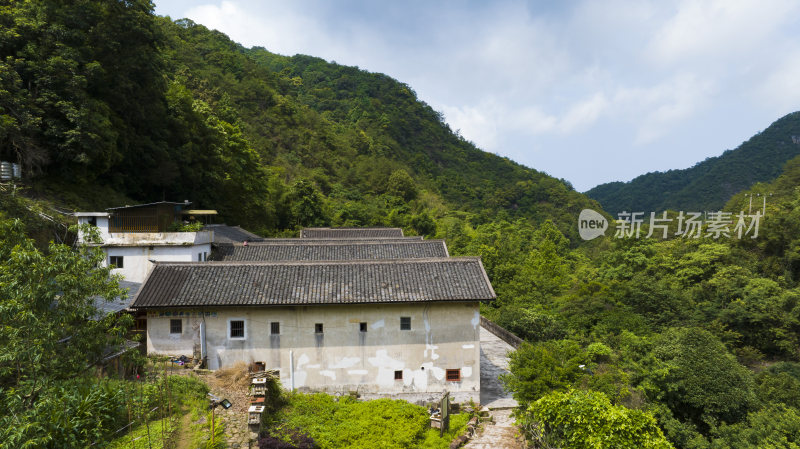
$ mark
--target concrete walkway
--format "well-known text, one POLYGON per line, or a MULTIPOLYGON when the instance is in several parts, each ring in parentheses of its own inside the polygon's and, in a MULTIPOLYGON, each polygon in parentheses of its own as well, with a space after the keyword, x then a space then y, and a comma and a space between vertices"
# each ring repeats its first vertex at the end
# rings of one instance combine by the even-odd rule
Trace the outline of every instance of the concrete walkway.
POLYGON ((481 405, 494 409, 512 408, 518 405, 517 401, 508 393, 504 391, 502 383, 499 379, 500 375, 508 372, 509 362, 507 354, 515 349, 481 326, 480 331, 480 350, 481 384, 480 401, 481 405))
POLYGON ((481 326, 480 332, 481 350, 481 405, 489 407, 495 423, 484 423, 481 427, 481 432, 464 446, 465 449, 525 449, 525 443, 518 435, 518 430, 511 415, 512 409, 518 405, 509 392, 505 392, 499 376, 508 372, 509 362, 507 354, 515 349, 481 326))

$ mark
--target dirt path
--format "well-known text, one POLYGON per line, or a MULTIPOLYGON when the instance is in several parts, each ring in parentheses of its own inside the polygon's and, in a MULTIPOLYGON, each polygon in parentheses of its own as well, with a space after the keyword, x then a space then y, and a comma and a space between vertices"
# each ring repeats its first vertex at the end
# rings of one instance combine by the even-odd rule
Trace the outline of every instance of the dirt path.
POLYGON ((191 413, 187 413, 181 418, 179 431, 176 437, 176 444, 175 449, 191 449, 191 440, 192 436, 191 427, 191 413))
POLYGON ((495 422, 494 426, 486 422, 483 426, 482 432, 463 447, 466 449, 525 449, 525 444, 518 436, 518 431, 511 416, 511 410, 497 410, 492 412, 495 422))

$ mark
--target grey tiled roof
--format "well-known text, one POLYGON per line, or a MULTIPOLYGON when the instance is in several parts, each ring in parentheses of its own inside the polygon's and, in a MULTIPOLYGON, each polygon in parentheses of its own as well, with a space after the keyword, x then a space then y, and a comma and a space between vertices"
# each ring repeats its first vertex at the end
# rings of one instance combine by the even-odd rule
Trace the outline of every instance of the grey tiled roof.
POLYGON ((389 237, 383 238, 379 237, 371 238, 265 238, 259 241, 268 242, 317 242, 355 243, 364 242, 392 242, 415 241, 424 240, 422 236, 405 236, 403 237, 389 237))
POLYGON ((296 239, 290 242, 282 241, 278 242, 268 241, 250 243, 246 246, 227 244, 216 245, 212 252, 211 260, 222 261, 272 261, 341 260, 438 258, 449 257, 444 241, 440 240, 395 240, 355 241, 327 240, 323 241, 302 239, 296 239))
POLYGON ((124 289, 128 289, 127 293, 108 302, 99 297, 95 297, 95 305, 98 310, 97 315, 94 317, 99 320, 100 319, 107 315, 117 313, 128 308, 137 292, 141 286, 141 283, 126 281, 119 281, 119 286, 124 289))
POLYGON ((390 238, 403 237, 403 233, 401 228, 304 228, 300 234, 300 238, 319 238, 336 239, 343 238, 347 239, 366 238, 390 238))
POLYGON ((213 239, 214 243, 241 243, 244 241, 249 241, 247 242, 264 240, 264 238, 258 235, 243 229, 239 226, 217 225, 205 225, 202 230, 209 231, 213 231, 214 235, 213 239))
POLYGON ((356 261, 276 262, 157 262, 134 300, 132 308, 231 306, 262 306, 457 301, 493 300, 496 296, 478 257, 453 258, 356 261))

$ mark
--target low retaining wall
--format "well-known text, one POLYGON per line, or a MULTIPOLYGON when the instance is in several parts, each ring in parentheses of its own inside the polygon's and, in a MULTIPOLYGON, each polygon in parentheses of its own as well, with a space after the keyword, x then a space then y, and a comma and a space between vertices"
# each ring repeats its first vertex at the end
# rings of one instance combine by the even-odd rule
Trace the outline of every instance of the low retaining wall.
POLYGON ((505 342, 512 346, 516 349, 522 344, 523 340, 512 333, 493 322, 482 316, 480 318, 480 323, 484 328, 492 333, 505 342))

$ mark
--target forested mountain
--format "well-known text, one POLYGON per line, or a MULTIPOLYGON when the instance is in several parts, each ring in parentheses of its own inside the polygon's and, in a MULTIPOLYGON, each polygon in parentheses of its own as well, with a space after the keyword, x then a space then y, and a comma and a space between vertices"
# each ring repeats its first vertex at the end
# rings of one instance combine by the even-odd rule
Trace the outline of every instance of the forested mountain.
POLYGON ((590 197, 598 201, 606 211, 615 214, 624 210, 645 212, 669 210, 699 211, 720 210, 733 195, 759 182, 767 182, 776 178, 787 161, 800 153, 800 112, 794 112, 783 117, 733 150, 725 151, 722 155, 709 158, 688 169, 654 172, 639 176, 628 182, 615 182, 598 185, 585 193, 590 197))
POLYGON ((480 150, 451 131, 439 113, 417 98, 412 88, 392 78, 306 56, 282 57, 261 48, 246 49, 220 33, 188 21, 153 16, 150 1, 106 2, 86 0, 71 2, 12 2, 0 11, 0 120, 0 157, 22 161, 26 173, 35 175, 33 192, 59 199, 68 206, 102 208, 118 205, 121 197, 144 202, 165 199, 190 199, 203 207, 218 209, 222 220, 271 235, 305 225, 396 225, 421 233, 431 233, 432 219, 452 215, 482 222, 499 213, 539 222, 551 218, 565 233, 574 233, 573 216, 593 203, 560 180, 480 150))

